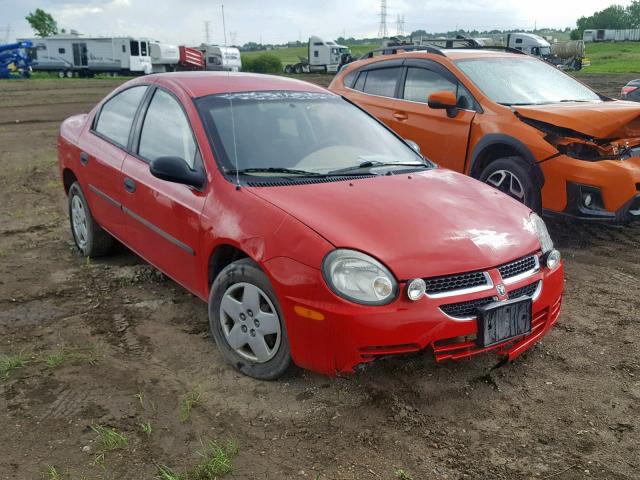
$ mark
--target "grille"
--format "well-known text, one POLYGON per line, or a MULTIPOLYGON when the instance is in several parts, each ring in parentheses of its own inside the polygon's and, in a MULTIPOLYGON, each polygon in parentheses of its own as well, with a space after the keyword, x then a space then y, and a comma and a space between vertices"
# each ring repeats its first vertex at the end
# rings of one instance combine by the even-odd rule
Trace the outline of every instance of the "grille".
POLYGON ((436 277, 425 279, 426 285, 426 293, 429 295, 444 293, 481 286, 487 285, 487 280, 483 272, 473 272, 448 276, 436 277))
POLYGON ((532 270, 536 267, 535 256, 531 255, 514 261, 510 263, 497 267, 503 279, 506 279, 514 277, 528 271, 532 270))
POLYGON ((463 302, 441 305, 440 308, 443 312, 451 317, 458 318, 467 318, 476 316, 476 310, 481 307, 498 300, 496 297, 484 297, 486 298, 477 299, 463 302))
POLYGON ((522 296, 527 296, 532 297, 536 290, 539 282, 535 282, 530 284, 516 289, 508 293, 509 299, 513 299, 518 298, 522 296))

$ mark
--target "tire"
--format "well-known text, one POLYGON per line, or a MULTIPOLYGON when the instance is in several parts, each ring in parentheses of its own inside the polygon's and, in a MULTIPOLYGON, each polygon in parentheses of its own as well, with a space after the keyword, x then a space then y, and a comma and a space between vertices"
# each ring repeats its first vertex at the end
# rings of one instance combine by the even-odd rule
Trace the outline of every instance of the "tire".
POLYGON ((75 73, 71 70, 67 70, 65 73, 66 77, 69 78, 73 78, 74 74, 75 73))
POLYGON ((491 162, 480 174, 479 180, 490 185, 524 204, 537 213, 541 213, 541 193, 540 188, 534 183, 534 173, 532 168, 522 157, 512 156, 497 159, 491 162))
POLYGON ((294 72, 297 74, 302 74, 303 72, 303 68, 301 64, 296 64, 294 67, 294 72))
POLYGON ((62 79, 65 78, 65 72, 63 70, 59 70, 57 74, 58 78, 62 79))
POLYGON ((73 238, 76 246, 83 256, 90 257, 96 257, 106 255, 113 245, 114 239, 97 224, 92 216, 84 195, 78 182, 74 182, 69 189, 68 200, 70 225, 73 238))
POLYGON ((283 315, 273 288, 264 272, 251 259, 242 259, 232 263, 222 270, 213 283, 209 298, 209 319, 212 336, 224 357, 238 370, 247 376, 262 380, 274 380, 282 376, 292 365, 287 333, 283 315))
POLYGON ((286 65, 284 69, 284 73, 289 74, 293 73, 293 70, 291 65, 286 65))

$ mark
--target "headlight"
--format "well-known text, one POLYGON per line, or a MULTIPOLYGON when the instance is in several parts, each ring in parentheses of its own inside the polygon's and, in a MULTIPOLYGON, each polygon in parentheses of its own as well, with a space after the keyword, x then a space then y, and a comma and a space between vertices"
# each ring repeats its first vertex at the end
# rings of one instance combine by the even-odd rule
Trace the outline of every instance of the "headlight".
POLYGON ((549 234, 545 223, 540 216, 535 213, 531 213, 530 218, 530 224, 534 232, 537 236, 539 240, 541 247, 542 253, 545 254, 550 251, 554 248, 553 242, 549 234))
POLYGON ((387 268, 375 259, 361 252, 347 249, 340 249, 330 252, 323 261, 323 275, 326 282, 333 292, 346 299, 356 303, 368 305, 380 305, 389 303, 396 297, 398 288, 396 280, 387 268))

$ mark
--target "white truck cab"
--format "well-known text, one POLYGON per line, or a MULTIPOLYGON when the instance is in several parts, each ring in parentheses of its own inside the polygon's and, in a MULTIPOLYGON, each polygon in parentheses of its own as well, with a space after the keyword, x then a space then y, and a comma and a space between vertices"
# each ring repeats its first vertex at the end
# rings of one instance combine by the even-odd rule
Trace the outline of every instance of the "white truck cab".
POLYGON ((512 33, 507 35, 507 47, 513 48, 534 56, 545 58, 551 55, 551 45, 547 40, 540 36, 529 33, 512 33))
POLYGON ((308 73, 315 72, 336 73, 341 65, 344 54, 350 54, 350 49, 345 46, 337 44, 332 41, 325 41, 321 38, 317 36, 310 36, 308 44, 308 58, 304 59, 300 57, 300 63, 285 65, 285 73, 308 73))

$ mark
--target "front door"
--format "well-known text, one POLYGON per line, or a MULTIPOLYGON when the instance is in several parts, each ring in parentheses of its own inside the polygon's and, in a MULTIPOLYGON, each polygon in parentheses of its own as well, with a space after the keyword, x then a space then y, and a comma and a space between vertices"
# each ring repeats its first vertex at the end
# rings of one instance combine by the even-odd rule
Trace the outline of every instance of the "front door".
POLYGON ((443 166, 464 173, 470 127, 476 112, 476 102, 466 88, 441 67, 427 68, 409 65, 406 70, 405 80, 400 90, 399 97, 394 110, 392 128, 403 138, 415 141, 420 147, 422 153, 430 159, 443 166), (427 104, 428 97, 431 93, 445 90, 451 91, 457 96, 459 108, 455 116, 451 116, 444 110, 430 108, 427 104))
POLYGON ((203 169, 203 163, 188 119, 177 98, 159 87, 153 94, 142 123, 137 147, 132 148, 136 155, 128 155, 125 159, 123 169, 124 178, 121 187, 125 193, 123 209, 128 227, 131 248, 175 280, 194 292, 201 290, 199 266, 203 253, 200 249, 200 217, 205 201, 205 194, 191 187, 161 180, 150 174, 149 163, 154 159, 167 156, 182 158, 193 169, 203 169))
POLYGON ((84 67, 88 66, 88 55, 86 43, 72 43, 73 52, 73 56, 74 66, 79 67, 84 67))

